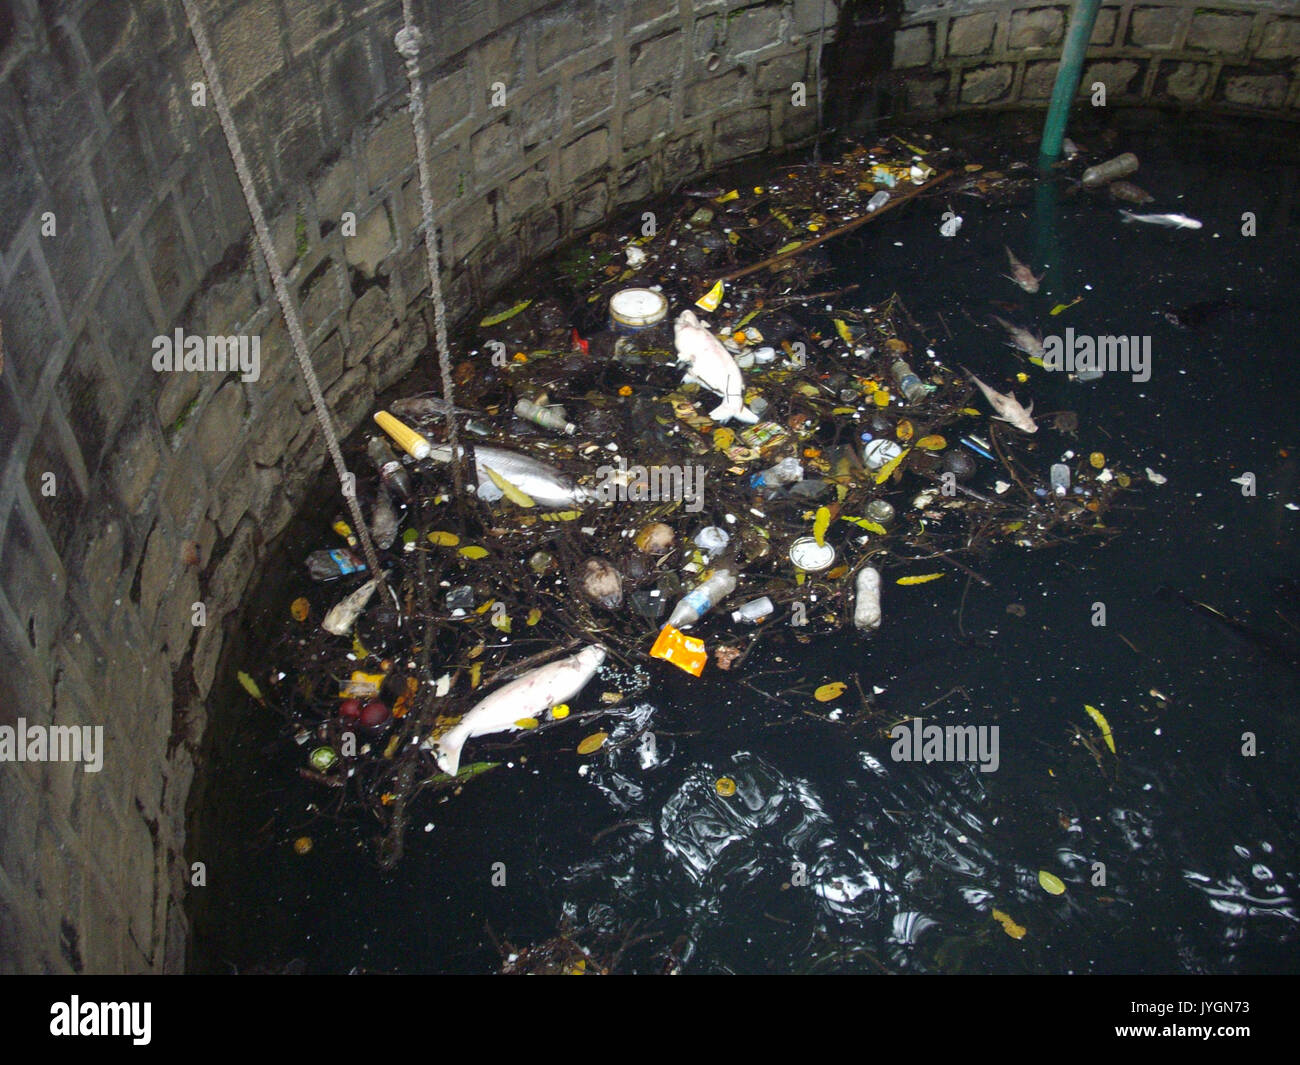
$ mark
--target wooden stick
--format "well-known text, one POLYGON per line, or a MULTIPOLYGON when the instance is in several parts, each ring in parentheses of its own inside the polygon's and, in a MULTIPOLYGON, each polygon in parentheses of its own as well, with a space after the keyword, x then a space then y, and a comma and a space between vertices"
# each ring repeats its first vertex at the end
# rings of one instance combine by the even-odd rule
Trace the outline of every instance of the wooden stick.
POLYGON ((828 240, 848 232, 880 216, 896 206, 913 200, 921 193, 936 186, 952 176, 953 171, 944 171, 929 181, 919 186, 913 186, 911 192, 893 198, 876 210, 865 214, 846 224, 785 252, 778 254, 751 266, 724 275, 716 276, 715 281, 731 281, 784 261, 828 240))

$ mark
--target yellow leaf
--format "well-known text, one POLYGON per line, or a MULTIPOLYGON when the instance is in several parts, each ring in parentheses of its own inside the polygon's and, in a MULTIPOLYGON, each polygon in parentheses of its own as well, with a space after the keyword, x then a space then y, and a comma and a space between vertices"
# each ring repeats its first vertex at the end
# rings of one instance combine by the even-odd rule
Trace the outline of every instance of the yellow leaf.
POLYGON ((509 615, 495 615, 491 620, 492 626, 509 635, 512 630, 512 623, 509 615))
POLYGON ((540 724, 537 718, 531 717, 526 717, 514 721, 515 726, 521 729, 536 729, 540 724))
POLYGON ((902 419, 897 425, 895 431, 896 436, 900 441, 907 442, 911 439, 914 434, 914 428, 911 422, 906 419, 902 419))
POLYGON ((739 198, 739 194, 737 190, 733 189, 715 198, 713 202, 721 204, 733 201, 739 198))
POLYGON ((301 597, 294 600, 291 606, 291 615, 294 620, 301 622, 306 620, 310 612, 310 605, 307 599, 301 597))
POLYGON ((485 643, 481 642, 469 651, 467 658, 472 661, 478 658, 482 654, 485 649, 485 643))
POLYGON ((1045 363, 1043 358, 1038 356, 1029 356, 1028 359, 1031 363, 1041 368, 1045 368, 1045 363))
POLYGON ((566 704, 560 704, 551 708, 550 713, 552 718, 557 720, 566 718, 570 712, 570 707, 566 704))
POLYGON ((944 573, 932 573, 923 575, 909 576, 902 577, 897 579, 896 583, 901 586, 907 586, 921 584, 938 579, 945 575, 944 573))
POLYGON ((537 625, 536 624, 540 621, 542 614, 538 608, 534 608, 529 611, 525 624, 530 627, 537 625))
POLYGON ((542 519, 548 521, 571 521, 576 519, 581 516, 581 511, 575 510, 565 510, 567 511, 553 512, 540 515, 542 519))
POLYGON ((481 559, 487 556, 489 552, 483 547, 476 545, 470 545, 460 549, 459 554, 466 558, 473 560, 481 559))
POLYGON ((1105 457, 1103 453, 1099 452, 1092 452, 1089 457, 1089 463, 1096 469, 1102 469, 1105 465, 1105 457))
POLYGON ((481 615, 487 612, 493 606, 496 601, 495 599, 489 599, 475 609, 475 613, 481 615))
POLYGON ((867 531, 872 532, 878 535, 885 535, 887 531, 884 527, 868 519, 860 517, 851 517, 845 516, 841 519, 850 523, 867 531))
POLYGON ((1049 314, 1052 316, 1057 316, 1069 307, 1069 304, 1057 304, 1050 310, 1049 314))
POLYGON ((882 484, 890 477, 903 461, 910 452, 911 448, 905 448, 901 453, 882 467, 876 476, 876 484, 882 484))
POLYGON ((781 246, 774 254, 778 256, 795 249, 801 246, 799 241, 791 241, 781 246))
POLYGON ((814 537, 818 546, 824 546, 825 540, 825 535, 831 519, 829 509, 825 507, 819 507, 816 513, 813 528, 814 537))
POLYGON ((1107 720, 1101 712, 1094 707, 1085 704, 1085 710, 1100 729, 1104 740, 1112 753, 1117 753, 1111 730, 1107 720))
POLYGON ((446 531, 436 530, 427 534, 428 541, 436 546, 456 546, 460 543, 459 538, 456 534, 446 531))
POLYGON ((928 435, 917 441, 916 446, 924 450, 933 451, 942 450, 947 447, 947 441, 942 435, 928 435))
POLYGON ((1043 890, 1052 895, 1060 895, 1065 893, 1066 887, 1064 883, 1056 876, 1048 872, 1040 870, 1038 874, 1038 881, 1043 890))
POLYGON ((961 413, 971 416, 978 416, 982 413, 978 409, 970 408, 963 408, 961 413))
POLYGON ((848 487, 845 483, 836 484, 836 489, 837 501, 842 503, 848 494, 848 487))
POLYGON ((237 673, 238 681, 247 693, 259 702, 263 702, 263 697, 257 684, 250 675, 242 671, 237 673))
POLYGON ((847 344, 851 345, 855 342, 852 333, 847 325, 843 320, 836 318, 833 323, 840 338, 847 344))
POLYGON ((484 469, 492 481, 504 494, 506 498, 520 507, 529 508, 535 506, 535 502, 532 498, 512 484, 496 471, 484 464, 484 469))
POLYGON ((531 303, 533 299, 528 299, 516 304, 507 310, 496 315, 486 317, 480 321, 479 327, 490 327, 501 323, 513 317, 528 307, 531 303))
POLYGON ((714 448, 720 451, 724 451, 735 443, 735 431, 724 426, 714 430, 712 437, 714 448))
POLYGON ((1018 924, 1007 914, 995 908, 992 913, 993 917, 999 922, 1008 936, 1017 940, 1023 938, 1026 934, 1027 930, 1022 926, 1018 924))
POLYGON ((734 795, 736 791, 736 784, 733 779, 726 777, 721 777, 715 783, 715 790, 718 795, 722 797, 730 797, 734 795))
POLYGON ((482 665, 484 664, 480 661, 476 661, 471 668, 470 673, 470 678, 471 690, 477 689, 481 681, 482 665))
POLYGON ((874 392, 873 399, 877 406, 883 408, 888 406, 890 399, 890 394, 888 390, 883 388, 879 388, 874 392))
POLYGON ((588 736, 581 741, 577 748, 577 753, 581 755, 585 755, 593 753, 601 748, 605 743, 608 738, 608 734, 604 732, 597 732, 588 736))
POLYGON ((849 415, 857 413, 857 408, 851 407, 837 407, 832 410, 832 415, 849 415))
POLYGON ((814 698, 820 702, 829 702, 839 697, 845 690, 847 686, 845 682, 836 681, 821 685, 814 692, 814 698))

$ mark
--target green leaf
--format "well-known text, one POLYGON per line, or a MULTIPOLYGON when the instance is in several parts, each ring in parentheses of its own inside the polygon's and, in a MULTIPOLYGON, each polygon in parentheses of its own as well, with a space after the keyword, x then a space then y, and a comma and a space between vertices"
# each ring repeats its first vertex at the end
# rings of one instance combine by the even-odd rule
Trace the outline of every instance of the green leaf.
POLYGON ((501 763, 479 762, 462 766, 454 778, 444 773, 437 774, 429 780, 431 784, 448 783, 454 780, 465 780, 479 775, 497 767, 501 763))
POLYGON ((246 672, 241 671, 237 673, 237 679, 241 685, 248 694, 259 702, 264 702, 264 698, 259 687, 253 678, 246 672))
POLYGON ((479 327, 488 327, 496 325, 508 320, 524 310, 531 304, 532 298, 518 303, 504 312, 486 317, 480 321, 479 327))

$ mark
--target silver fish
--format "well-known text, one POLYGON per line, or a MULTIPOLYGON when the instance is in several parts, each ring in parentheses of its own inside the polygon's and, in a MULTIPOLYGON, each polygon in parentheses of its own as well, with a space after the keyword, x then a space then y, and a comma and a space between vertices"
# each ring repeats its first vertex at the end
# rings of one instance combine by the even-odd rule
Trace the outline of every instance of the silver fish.
POLYGON ((1027 293, 1037 293, 1039 289, 1039 283, 1044 275, 1035 275, 1029 267, 1018 260, 1008 247, 1004 246, 1012 269, 1012 275, 1005 275, 1027 293))
POLYGON ((581 692, 606 658, 606 648, 593 644, 573 655, 531 670, 487 695, 462 717, 458 724, 431 743, 436 759, 442 771, 452 776, 457 773, 464 744, 473 737, 518 729, 520 719, 536 718, 548 709, 566 701, 581 692))
POLYGON ((1027 433, 1035 433, 1039 429, 1031 416, 1033 403, 1026 409, 1015 398, 1013 393, 1002 395, 989 387, 973 374, 969 374, 970 378, 977 386, 997 413, 998 418, 1027 433))
POLYGON ((350 632, 354 623, 365 608, 378 586, 378 578, 372 578, 331 608, 322 621, 322 628, 333 635, 344 636, 350 632))
POLYGON ((1173 228, 1201 229, 1203 225, 1201 221, 1176 213, 1146 214, 1138 214, 1121 208, 1119 212, 1124 222, 1139 222, 1173 228))
POLYGON ((992 319, 1004 328, 1011 338, 1013 347, 1031 356, 1043 357, 1044 351, 1041 338, 1036 336, 1027 329, 1013 324, 995 315, 991 315, 992 319))
MULTIPOLYGON (((570 478, 554 467, 525 455, 489 446, 476 446, 474 450, 476 471, 479 482, 490 481, 486 468, 490 466, 496 473, 542 506, 560 508, 589 503, 596 498, 590 490, 578 485, 570 478)), ((441 445, 432 448, 429 457, 440 462, 451 462, 451 446, 441 445)))

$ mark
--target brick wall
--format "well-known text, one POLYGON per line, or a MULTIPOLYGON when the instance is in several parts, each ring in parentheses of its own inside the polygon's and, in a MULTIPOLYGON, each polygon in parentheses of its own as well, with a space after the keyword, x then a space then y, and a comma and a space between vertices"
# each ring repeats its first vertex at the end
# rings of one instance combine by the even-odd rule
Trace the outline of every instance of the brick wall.
MULTIPOLYGON (((1106 106, 1141 104, 1260 114, 1300 120, 1300 10, 1294 0, 1129 0, 1102 6, 1092 35, 1080 87, 1080 98, 1091 98, 1095 83, 1104 84, 1106 106)), ((904 14, 895 38, 894 67, 903 88, 901 110, 917 116, 996 107, 1045 107, 1051 94, 1072 5, 1061 0, 904 0, 904 14)))
MULTIPOLYGON (((250 253, 250 223, 212 107, 195 106, 198 58, 176 0, 13 0, 0 6, 0 312, 5 352, 0 381, 0 652, 0 723, 104 725, 104 770, 31 762, 0 764, 0 971, 155 971, 183 966, 188 860, 183 817, 222 643, 269 542, 283 529, 326 458, 262 261, 250 253), (233 374, 154 372, 152 339, 180 327, 188 334, 260 336, 261 376, 250 383, 233 374)), ((792 107, 791 82, 810 79, 822 0, 759 3, 724 0, 416 0, 427 44, 424 71, 448 305, 458 317, 532 258, 620 206, 732 159, 806 139, 816 127, 814 107, 792 107), (506 106, 492 106, 495 83, 504 84, 506 106)), ((428 348, 417 186, 404 71, 392 43, 401 13, 396 0, 200 0, 227 90, 333 415, 345 433, 369 413, 374 395, 399 379, 428 348)))

